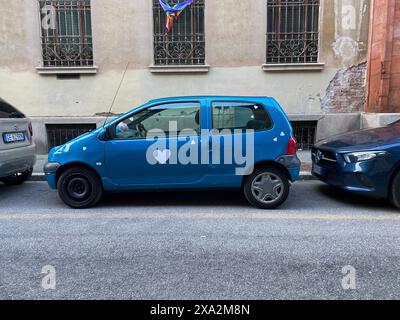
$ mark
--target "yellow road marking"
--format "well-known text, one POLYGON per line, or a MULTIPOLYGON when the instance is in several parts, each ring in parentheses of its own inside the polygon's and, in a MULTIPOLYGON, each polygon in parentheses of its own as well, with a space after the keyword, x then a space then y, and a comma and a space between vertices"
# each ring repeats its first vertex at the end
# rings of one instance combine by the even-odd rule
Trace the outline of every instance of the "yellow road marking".
POLYGON ((64 214, 0 214, 0 220, 53 220, 70 219, 74 220, 85 219, 164 219, 168 220, 177 219, 192 219, 196 220, 211 219, 215 220, 217 219, 224 220, 234 219, 255 220, 309 220, 332 221, 400 221, 400 215, 345 215, 323 214, 284 214, 280 213, 246 214, 220 214, 204 213, 182 214, 164 213, 166 214, 150 214, 122 213, 118 214, 96 213, 72 213, 64 214))

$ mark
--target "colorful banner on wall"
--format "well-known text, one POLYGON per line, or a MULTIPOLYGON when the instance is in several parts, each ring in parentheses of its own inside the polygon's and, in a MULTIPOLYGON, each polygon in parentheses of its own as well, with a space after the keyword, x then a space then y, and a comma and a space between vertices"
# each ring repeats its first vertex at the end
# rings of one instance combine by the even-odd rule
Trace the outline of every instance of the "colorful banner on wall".
POLYGON ((169 33, 172 29, 173 24, 176 19, 177 19, 184 9, 190 5, 195 1, 193 0, 186 0, 171 7, 166 1, 167 0, 159 0, 160 4, 166 15, 166 32, 169 33))

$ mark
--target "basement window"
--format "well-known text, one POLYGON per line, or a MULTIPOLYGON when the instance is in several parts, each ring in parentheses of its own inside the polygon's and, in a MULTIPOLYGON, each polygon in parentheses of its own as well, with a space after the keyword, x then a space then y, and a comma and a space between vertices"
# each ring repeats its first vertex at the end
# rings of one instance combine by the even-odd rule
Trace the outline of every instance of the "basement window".
POLYGON ((96 129, 96 124, 46 124, 47 138, 48 146, 49 150, 54 147, 64 144, 73 139, 81 135, 92 131, 96 129))
POLYGON ((293 121, 292 124, 294 135, 296 138, 298 142, 299 148, 299 150, 311 150, 315 143, 316 135, 317 121, 293 121))

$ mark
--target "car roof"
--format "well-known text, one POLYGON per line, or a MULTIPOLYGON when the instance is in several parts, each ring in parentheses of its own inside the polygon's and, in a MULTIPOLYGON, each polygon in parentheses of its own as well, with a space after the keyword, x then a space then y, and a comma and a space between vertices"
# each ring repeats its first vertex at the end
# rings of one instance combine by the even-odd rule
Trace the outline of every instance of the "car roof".
POLYGON ((151 103, 164 102, 169 101, 190 100, 213 99, 236 100, 249 100, 253 99, 256 100, 265 99, 269 99, 269 97, 263 96, 178 96, 176 97, 166 97, 152 100, 148 101, 151 103))

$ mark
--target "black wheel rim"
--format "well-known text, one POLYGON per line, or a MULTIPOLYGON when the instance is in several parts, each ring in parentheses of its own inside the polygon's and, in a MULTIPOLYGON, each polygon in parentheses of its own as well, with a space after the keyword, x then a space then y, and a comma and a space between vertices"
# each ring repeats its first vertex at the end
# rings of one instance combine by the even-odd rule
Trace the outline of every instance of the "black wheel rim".
POLYGON ((88 199, 90 195, 91 191, 91 186, 89 182, 86 178, 86 177, 79 175, 75 175, 70 177, 67 181, 66 185, 66 189, 69 196, 73 199, 77 201, 84 201, 88 199))

